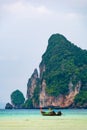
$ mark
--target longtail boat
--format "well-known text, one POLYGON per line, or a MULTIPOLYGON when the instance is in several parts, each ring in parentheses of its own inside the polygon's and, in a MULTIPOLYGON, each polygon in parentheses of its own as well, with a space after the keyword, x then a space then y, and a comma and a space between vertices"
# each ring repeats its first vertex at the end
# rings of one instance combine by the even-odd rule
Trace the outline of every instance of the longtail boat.
POLYGON ((57 113, 53 111, 51 112, 46 112, 41 110, 41 114, 44 116, 61 116, 62 115, 61 111, 57 112, 57 113))

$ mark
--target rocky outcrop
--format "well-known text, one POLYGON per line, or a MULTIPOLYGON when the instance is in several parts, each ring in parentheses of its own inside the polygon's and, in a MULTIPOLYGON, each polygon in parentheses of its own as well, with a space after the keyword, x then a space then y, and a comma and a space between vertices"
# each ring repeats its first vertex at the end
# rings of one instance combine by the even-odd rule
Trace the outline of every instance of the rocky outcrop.
POLYGON ((35 69, 31 77, 28 81, 27 86, 27 97, 28 99, 33 97, 34 91, 37 85, 38 75, 38 73, 37 69, 35 69))
MULTIPOLYGON (((39 75, 38 77, 38 73, 37 69, 35 69, 31 77, 28 81, 27 88, 27 99, 32 99, 33 105, 35 108, 40 106, 45 107, 51 106, 64 108, 71 107, 76 107, 74 100, 76 96, 77 95, 82 91, 87 91, 87 80, 86 82, 87 76, 87 51, 85 51, 80 48, 79 48, 67 40, 63 35, 58 34, 54 34, 49 38, 48 43, 48 45, 46 51, 42 56, 42 60, 39 66, 39 70, 40 70, 39 75), (39 98, 39 103, 37 103, 37 101, 39 98)), ((86 106, 87 106, 87 102, 85 101, 82 103, 86 106)), ((77 108, 79 106, 78 104, 77 108)))
POLYGON ((13 109, 13 106, 9 103, 7 103, 5 107, 5 109, 13 109))
MULTIPOLYGON (((70 80, 69 87, 69 93, 66 95, 61 95, 60 93, 60 95, 56 97, 52 96, 49 96, 46 92, 46 81, 43 79, 41 86, 39 100, 40 103, 38 107, 37 105, 37 109, 39 107, 43 107, 43 108, 45 107, 52 106, 56 107, 65 108, 70 106, 73 105, 75 96, 79 93, 81 86, 81 82, 79 81, 76 85, 74 89, 73 90, 73 85, 71 81, 70 80)), ((32 79, 31 82, 30 86, 29 86, 28 90, 30 94, 29 93, 28 98, 32 98, 34 91, 34 90, 37 85, 37 81, 36 83, 38 76, 37 78, 37 73, 34 71, 33 75, 31 79, 32 79)), ((30 82, 30 78, 29 80, 28 84, 30 82)), ((36 105, 35 106, 36 108, 36 105)))
POLYGON ((46 84, 45 80, 43 80, 41 85, 40 98, 39 96, 40 106, 43 107, 47 107, 47 96, 45 88, 46 90, 46 84))
POLYGON ((40 94, 40 106, 43 107, 51 106, 65 108, 70 106, 74 103, 74 99, 76 95, 80 92, 81 84, 80 80, 76 85, 74 89, 73 90, 73 86, 72 82, 70 82, 69 87, 69 93, 66 95, 61 95, 60 93, 60 95, 56 97, 52 96, 48 96, 45 89, 46 89, 46 84, 45 80, 43 80, 40 94))

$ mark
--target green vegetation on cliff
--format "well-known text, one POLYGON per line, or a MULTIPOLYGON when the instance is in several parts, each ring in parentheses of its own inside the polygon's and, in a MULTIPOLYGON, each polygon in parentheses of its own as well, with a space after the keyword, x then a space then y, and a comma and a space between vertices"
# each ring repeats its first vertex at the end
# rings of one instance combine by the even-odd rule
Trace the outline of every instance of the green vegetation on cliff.
POLYGON ((12 91, 11 98, 11 103, 13 104, 14 108, 21 108, 24 103, 25 99, 23 93, 21 91, 17 90, 13 92, 12 91))
POLYGON ((87 92, 87 51, 80 48, 76 46, 70 42, 62 35, 58 34, 55 34, 51 36, 48 41, 48 46, 46 51, 43 55, 42 57, 42 61, 40 65, 41 66, 45 65, 45 69, 46 69, 43 73, 42 78, 46 80, 46 84, 47 84, 46 90, 49 95, 58 96, 60 94, 66 95, 69 91, 69 82, 71 81, 73 84, 73 89, 80 80, 81 82, 81 90, 86 90, 87 92))
POLYGON ((33 106, 32 99, 27 99, 23 105, 22 104, 22 108, 26 109, 30 109, 34 107, 33 106))
POLYGON ((84 103, 87 108, 87 91, 82 91, 77 95, 76 96, 74 100, 76 106, 80 106, 83 107, 84 103))
MULTIPOLYGON (((44 89, 46 92, 46 96, 51 97, 49 96, 54 96, 56 99, 60 97, 57 97, 61 95, 64 97, 68 97, 65 95, 69 95, 71 91, 72 92, 75 92, 73 93, 78 95, 74 96, 74 102, 72 102, 68 105, 71 105, 75 107, 87 107, 87 50, 83 50, 72 43, 66 39, 63 35, 58 34, 54 34, 49 38, 48 43, 48 44, 46 52, 43 54, 41 63, 40 64, 40 77, 38 76, 38 72, 36 68, 34 71, 34 72, 28 82, 27 87, 27 100, 25 101, 23 94, 18 90, 14 91, 11 95, 11 99, 12 105, 16 108, 38 108, 40 104, 40 94, 42 94, 42 98, 41 101, 43 102, 44 98, 45 100, 44 93, 44 89), (43 83, 44 79, 46 83, 43 86, 43 83)), ((6 108, 12 107, 10 105, 10 104, 7 104, 6 108)), ((63 103, 62 99, 61 102, 62 103, 63 103)), ((71 100, 72 99, 68 100, 71 101, 71 100)), ((47 104, 46 100, 45 101, 47 104)))

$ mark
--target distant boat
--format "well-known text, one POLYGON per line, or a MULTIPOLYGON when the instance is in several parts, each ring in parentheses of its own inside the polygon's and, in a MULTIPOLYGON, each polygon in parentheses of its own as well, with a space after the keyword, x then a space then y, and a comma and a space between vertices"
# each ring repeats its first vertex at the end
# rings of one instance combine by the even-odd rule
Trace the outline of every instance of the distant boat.
POLYGON ((44 116, 61 116, 62 114, 62 112, 61 111, 57 112, 57 113, 53 111, 51 112, 45 112, 41 110, 41 114, 44 116))

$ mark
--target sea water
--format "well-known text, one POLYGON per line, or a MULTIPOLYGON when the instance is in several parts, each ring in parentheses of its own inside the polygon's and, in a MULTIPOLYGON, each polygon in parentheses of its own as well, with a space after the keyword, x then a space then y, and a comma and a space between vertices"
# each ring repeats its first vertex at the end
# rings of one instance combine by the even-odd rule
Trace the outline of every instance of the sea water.
MULTIPOLYGON (((0 111, 0 119, 8 117, 6 118, 14 118, 12 117, 16 118, 20 118, 21 116, 21 118, 26 117, 24 118, 33 117, 41 117, 42 116, 39 109, 15 109, 9 110, 5 109, 7 110, 3 109, 1 110, 0 111)), ((80 118, 87 118, 87 109, 61 109, 59 110, 53 110, 56 112, 61 111, 62 112, 62 116, 60 117, 67 118, 77 118, 75 117, 80 118)), ((49 111, 46 109, 44 109, 44 111, 49 111)))
POLYGON ((9 110, 5 109, 7 110, 3 109, 1 110, 0 111, 0 120, 8 118, 6 119, 18 119, 16 118, 24 119, 22 118, 27 119, 28 118, 42 116, 40 114, 40 110, 34 109, 15 109, 9 110))
MULTIPOLYGON (((39 109, 32 109, 20 110, 22 109, 18 110, 13 109, 11 110, 0 110, 0 130, 18 130, 16 129, 21 130, 87 130, 87 109, 68 109, 54 110, 54 111, 58 112, 56 111, 61 111, 63 113, 62 116, 42 116, 39 109)), ((44 109, 44 111, 49 111, 46 109, 44 109)))

